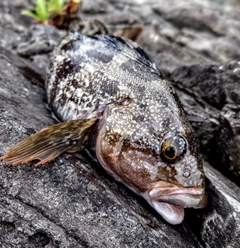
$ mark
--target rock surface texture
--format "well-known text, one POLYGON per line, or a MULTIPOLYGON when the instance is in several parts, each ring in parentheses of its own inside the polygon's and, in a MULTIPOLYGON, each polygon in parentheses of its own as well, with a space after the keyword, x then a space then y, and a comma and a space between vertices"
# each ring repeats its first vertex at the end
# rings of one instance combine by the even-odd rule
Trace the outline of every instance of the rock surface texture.
MULTIPOLYGON (((129 1, 83 0, 79 15, 84 19, 99 19, 113 32, 123 27, 136 26, 143 26, 143 32, 137 41, 153 58, 164 75, 175 87, 195 130, 198 135, 205 164, 209 205, 203 210, 186 209, 186 218, 182 224, 175 226, 166 223, 146 202, 112 179, 99 166, 88 160, 86 154, 64 154, 51 163, 38 167, 31 163, 16 167, 0 162, 0 243, 3 248, 14 247, 136 247, 225 247, 238 248, 240 237, 240 82, 240 1, 216 0, 149 0, 129 1)), ((45 127, 53 124, 54 120, 47 108, 44 87, 45 72, 49 57, 54 47, 66 33, 51 26, 43 26, 39 24, 31 24, 31 20, 20 15, 21 10, 34 5, 30 0, 2 0, 0 6, 0 156, 14 144, 45 127)))

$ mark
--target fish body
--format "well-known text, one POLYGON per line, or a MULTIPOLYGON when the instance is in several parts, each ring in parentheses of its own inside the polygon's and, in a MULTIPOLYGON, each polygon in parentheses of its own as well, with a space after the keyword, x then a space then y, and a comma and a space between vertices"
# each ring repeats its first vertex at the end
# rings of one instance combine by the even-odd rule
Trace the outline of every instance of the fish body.
POLYGON ((205 180, 197 139, 173 88, 163 77, 152 59, 135 43, 126 39, 105 35, 97 35, 89 36, 71 31, 55 50, 49 65, 46 87, 48 102, 56 115, 64 123, 43 130, 29 138, 11 149, 2 157, 6 162, 14 164, 24 163, 36 158, 44 158, 39 164, 52 160, 64 151, 75 152, 84 148, 90 150, 104 169, 117 180, 121 182, 136 193, 144 197, 153 208, 167 221, 172 224, 179 224, 184 219, 184 207, 202 208, 206 205, 205 180), (45 144, 39 147, 38 143, 45 144))

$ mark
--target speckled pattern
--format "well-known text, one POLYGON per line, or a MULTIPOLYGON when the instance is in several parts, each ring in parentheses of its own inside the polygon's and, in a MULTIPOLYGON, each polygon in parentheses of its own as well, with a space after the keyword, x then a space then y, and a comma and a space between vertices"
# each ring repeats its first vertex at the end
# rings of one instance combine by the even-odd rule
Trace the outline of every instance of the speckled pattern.
POLYGON ((136 43, 121 38, 104 35, 86 36, 72 31, 55 50, 49 69, 47 84, 47 91, 49 103, 53 108, 57 116, 64 121, 75 119, 86 119, 94 117, 102 118, 103 111, 104 117, 100 125, 102 131, 99 146, 100 151, 99 160, 103 160, 101 164, 117 178, 123 178, 127 184, 141 192, 146 191, 152 181, 163 180, 187 187, 204 187, 204 178, 201 159, 196 138, 173 89, 163 77, 153 61, 136 43), (186 142, 187 150, 176 163, 166 163, 160 158, 161 145, 165 140, 184 136, 182 140, 186 142), (122 162, 118 166, 109 157, 109 153, 114 153, 122 162))

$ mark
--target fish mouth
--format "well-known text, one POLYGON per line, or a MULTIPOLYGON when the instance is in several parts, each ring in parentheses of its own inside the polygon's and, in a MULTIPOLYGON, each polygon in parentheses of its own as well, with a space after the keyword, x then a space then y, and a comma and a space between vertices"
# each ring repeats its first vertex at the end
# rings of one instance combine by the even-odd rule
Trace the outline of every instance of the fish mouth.
POLYGON ((183 221, 184 217, 184 208, 204 208, 207 203, 207 195, 204 188, 196 187, 190 187, 186 188, 177 185, 162 181, 158 182, 152 183, 149 190, 142 195, 156 211, 168 222, 175 225, 179 224, 183 221))

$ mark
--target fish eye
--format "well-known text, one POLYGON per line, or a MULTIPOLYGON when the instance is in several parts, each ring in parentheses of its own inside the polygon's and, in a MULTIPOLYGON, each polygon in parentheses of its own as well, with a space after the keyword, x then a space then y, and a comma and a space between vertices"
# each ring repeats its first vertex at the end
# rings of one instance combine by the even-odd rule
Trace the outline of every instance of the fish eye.
POLYGON ((181 158, 186 152, 186 142, 184 138, 180 136, 174 136, 174 137, 166 139, 162 144, 161 147, 161 153, 160 155, 162 159, 166 162, 174 163, 175 162, 181 158))

